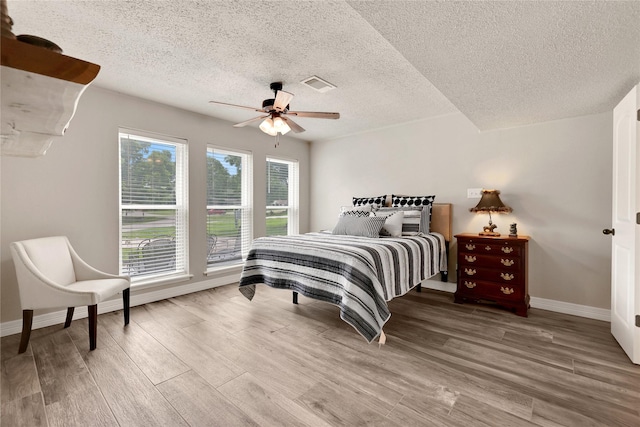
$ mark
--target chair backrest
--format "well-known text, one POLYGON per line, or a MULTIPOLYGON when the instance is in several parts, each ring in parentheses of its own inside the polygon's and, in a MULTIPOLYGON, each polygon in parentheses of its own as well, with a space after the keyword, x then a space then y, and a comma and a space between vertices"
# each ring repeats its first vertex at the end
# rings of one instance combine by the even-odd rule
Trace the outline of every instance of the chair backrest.
POLYGON ((16 246, 21 246, 29 259, 41 273, 45 277, 59 285, 66 286, 76 281, 75 272, 69 246, 68 239, 64 236, 49 237, 15 242, 16 246))

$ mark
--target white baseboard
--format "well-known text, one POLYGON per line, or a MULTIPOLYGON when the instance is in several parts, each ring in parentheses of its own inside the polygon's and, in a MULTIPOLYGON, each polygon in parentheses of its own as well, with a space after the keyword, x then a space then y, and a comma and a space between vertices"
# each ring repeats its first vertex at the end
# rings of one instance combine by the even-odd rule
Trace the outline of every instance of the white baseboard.
MULTIPOLYGON (((422 287, 424 288, 437 290, 452 293, 456 292, 456 283, 447 282, 443 282, 438 279, 429 279, 431 280, 426 280, 422 282, 422 287)), ((439 278, 439 274, 437 277, 439 278)))
MULTIPOLYGON (((582 317, 610 322, 610 310, 606 309, 553 300, 536 297, 530 297, 530 307, 582 317)), ((456 283, 445 282, 441 282, 437 280, 427 280, 422 283, 422 287, 432 289, 453 293, 456 289, 456 283)))
MULTIPOLYGON (((136 294, 135 286, 131 288, 130 303, 131 307, 170 298, 233 283, 239 281, 239 274, 235 274, 215 278, 191 284, 177 284, 173 286, 151 291, 147 288, 136 294)), ((66 308, 63 310, 34 316, 33 320, 32 329, 37 329, 58 324, 63 324, 66 318, 66 308)), ((0 324, 0 337, 21 333, 22 327, 22 319, 0 324)), ((98 313, 100 314, 123 309, 123 303, 121 298, 116 298, 102 302, 98 306, 98 313)), ((74 319, 86 318, 88 315, 87 307, 77 307, 74 313, 74 319)))
POLYGON ((610 322, 611 316, 610 310, 601 308, 576 304, 566 302, 547 299, 536 297, 530 297, 530 306, 535 308, 582 317, 610 322))

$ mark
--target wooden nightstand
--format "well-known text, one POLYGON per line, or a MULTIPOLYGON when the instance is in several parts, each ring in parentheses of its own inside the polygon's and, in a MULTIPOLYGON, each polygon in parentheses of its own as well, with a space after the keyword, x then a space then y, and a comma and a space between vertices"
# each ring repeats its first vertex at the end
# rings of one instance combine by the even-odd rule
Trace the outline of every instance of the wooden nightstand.
POLYGON ((518 315, 526 317, 529 305, 528 284, 527 252, 529 236, 510 237, 506 236, 493 237, 474 234, 460 234, 455 236, 458 244, 457 267, 457 288, 454 299, 456 303, 471 301, 477 302, 483 300, 492 301, 501 306, 511 309, 518 315))

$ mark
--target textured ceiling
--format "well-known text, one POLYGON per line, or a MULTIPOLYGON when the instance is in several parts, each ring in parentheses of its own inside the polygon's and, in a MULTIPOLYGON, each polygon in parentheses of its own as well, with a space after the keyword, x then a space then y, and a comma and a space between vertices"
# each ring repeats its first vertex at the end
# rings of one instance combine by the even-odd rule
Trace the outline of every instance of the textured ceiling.
POLYGON ((259 107, 263 99, 271 97, 269 82, 284 81, 284 89, 295 94, 291 110, 341 112, 340 120, 297 118, 297 122, 308 130, 295 137, 315 141, 460 111, 482 130, 507 127, 610 110, 634 84, 640 82, 640 2, 542 2, 260 1, 54 1, 8 0, 9 15, 14 19, 14 34, 32 34, 52 40, 63 48, 65 54, 102 65, 94 85, 235 122, 243 121, 255 115, 250 111, 210 105, 209 100, 259 107), (338 87, 322 94, 298 82, 315 74, 338 87))

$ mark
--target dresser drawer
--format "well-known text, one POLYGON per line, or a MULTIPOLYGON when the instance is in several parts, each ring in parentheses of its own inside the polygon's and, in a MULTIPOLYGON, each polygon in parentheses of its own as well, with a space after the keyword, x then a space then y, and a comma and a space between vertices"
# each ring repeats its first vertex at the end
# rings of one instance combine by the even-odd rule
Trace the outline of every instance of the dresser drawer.
POLYGON ((519 270, 522 264, 521 256, 519 257, 508 255, 497 256, 491 255, 467 253, 460 253, 458 261, 458 265, 488 267, 493 268, 515 270, 519 270))
POLYGON ((519 284, 524 282, 523 274, 518 270, 485 268, 467 264, 458 265, 458 273, 461 280, 470 279, 481 280, 493 282, 500 284, 519 284))
POLYGON ((478 239, 470 239, 459 242, 459 253, 493 255, 497 256, 502 255, 507 255, 515 257, 520 257, 522 254, 522 246, 516 242, 505 241, 503 242, 482 241, 478 239))
POLYGON ((486 282, 481 280, 461 279, 461 283, 458 289, 459 293, 466 297, 493 300, 507 300, 520 301, 525 297, 524 292, 524 288, 522 285, 498 284, 490 282, 486 282))

